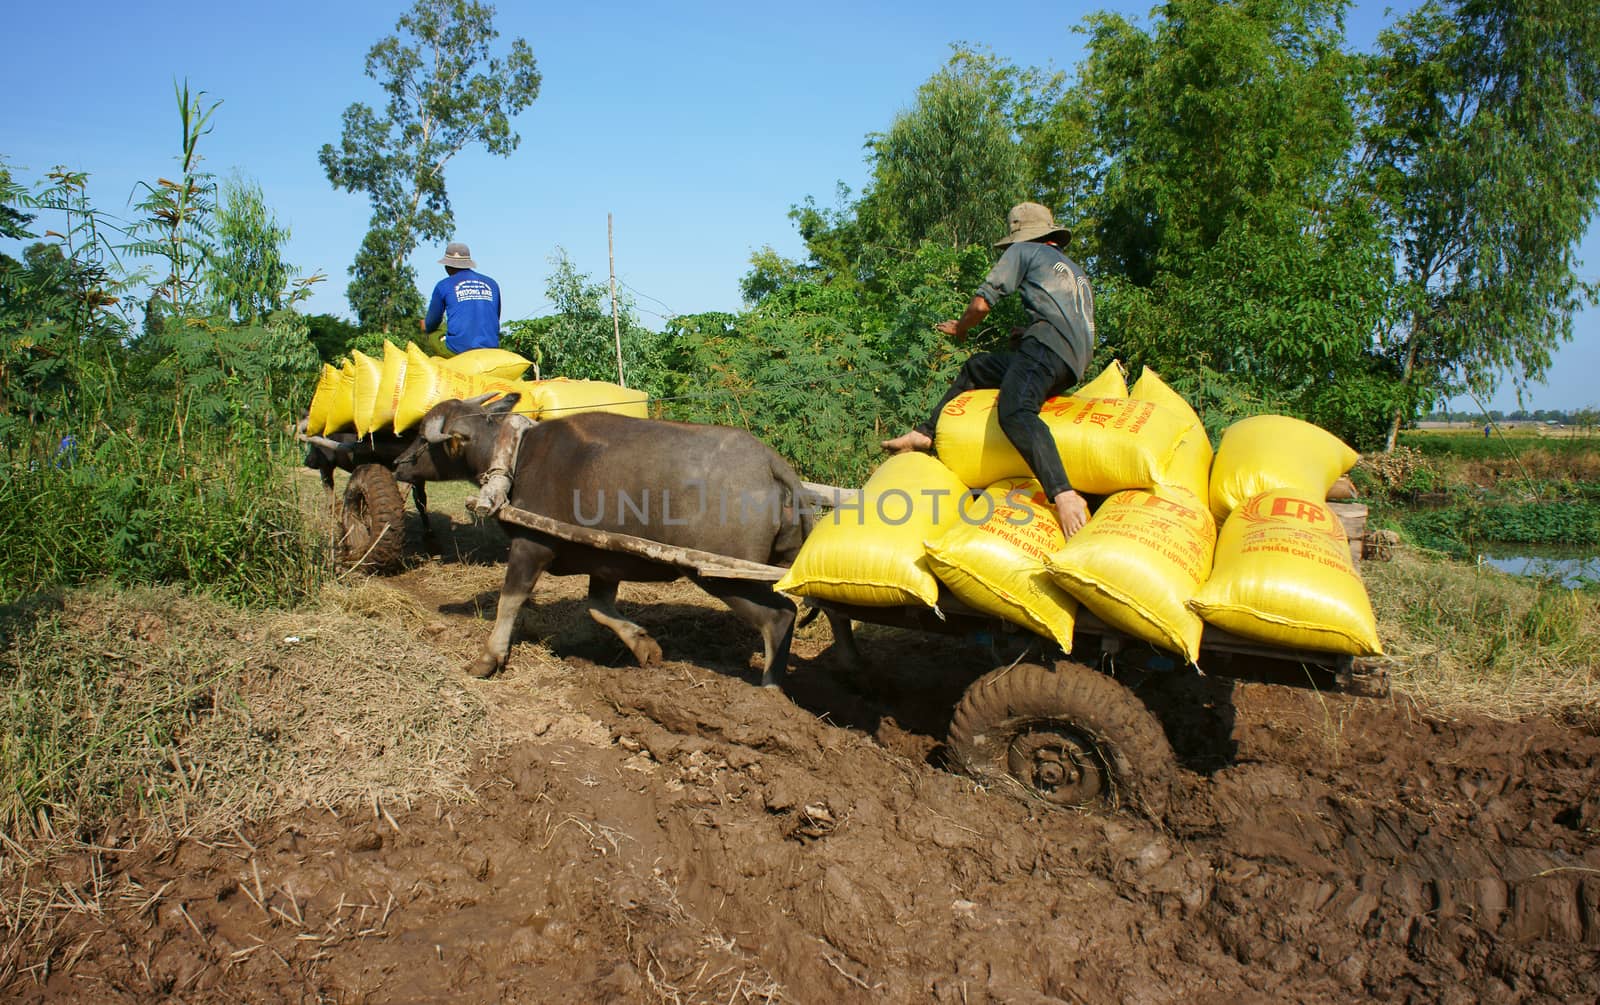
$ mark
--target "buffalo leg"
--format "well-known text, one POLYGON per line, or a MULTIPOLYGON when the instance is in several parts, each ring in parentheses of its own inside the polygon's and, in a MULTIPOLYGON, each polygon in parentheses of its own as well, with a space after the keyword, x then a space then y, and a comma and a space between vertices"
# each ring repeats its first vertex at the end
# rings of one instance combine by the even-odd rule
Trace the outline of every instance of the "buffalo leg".
POLYGON ((591 575, 588 596, 588 613, 595 622, 611 630, 628 647, 641 667, 652 666, 660 662, 663 654, 659 644, 640 626, 624 618, 617 609, 615 605, 619 585, 618 581, 591 575))
POLYGON ((539 576, 554 555, 551 549, 528 536, 515 534, 510 544, 505 577, 497 607, 496 620, 483 654, 467 667, 467 673, 475 677, 486 677, 504 668, 508 657, 517 617, 539 576))
POLYGON ((334 484, 333 467, 329 465, 319 465, 317 469, 321 483, 328 501, 330 510, 337 521, 340 515, 341 500, 335 490, 334 484))
POLYGON ((411 484, 413 501, 420 516, 425 547, 431 555, 439 550, 429 516, 425 482, 418 481, 411 484))
POLYGON ((831 650, 843 663, 846 668, 852 671, 858 671, 864 668, 864 661, 858 648, 853 633, 853 624, 850 618, 832 610, 823 610, 828 620, 833 640, 831 650))
POLYGON ((696 582, 704 589, 721 600, 743 621, 761 633, 765 649, 761 684, 765 687, 777 686, 779 678, 787 669, 796 618, 796 608, 792 601, 771 589, 769 584, 745 580, 717 579, 696 577, 696 582))

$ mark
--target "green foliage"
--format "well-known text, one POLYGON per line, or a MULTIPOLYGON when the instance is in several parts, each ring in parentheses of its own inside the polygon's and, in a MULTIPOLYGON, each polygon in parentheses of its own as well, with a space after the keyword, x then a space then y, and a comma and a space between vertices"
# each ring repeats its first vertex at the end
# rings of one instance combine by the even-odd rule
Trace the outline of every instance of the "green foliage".
POLYGON ((1392 399, 1393 372, 1372 350, 1372 333, 1386 312, 1391 269, 1381 223, 1362 199, 1351 161, 1356 135, 1351 109, 1360 64, 1339 49, 1338 5, 1298 0, 1243 6, 1194 1, 1166 5, 1146 32, 1113 15, 1091 17, 1091 48, 1074 101, 1088 105, 1097 144, 1106 152, 1102 189, 1088 198, 1087 256, 1098 272, 1097 307, 1104 356, 1121 358, 1135 371, 1147 364, 1189 391, 1214 429, 1249 414, 1271 411, 1307 417, 1360 447, 1380 442, 1392 399))
POLYGON ((321 362, 330 363, 347 354, 361 331, 360 327, 334 315, 326 314, 312 314, 304 317, 308 339, 321 362))
POLYGON ((0 539, 8 543, 0 553, 0 603, 105 577, 124 583, 180 583, 241 603, 286 604, 305 597, 325 569, 324 551, 307 529, 279 453, 281 442, 242 421, 220 426, 191 422, 185 436, 155 437, 148 428, 130 433, 95 425, 67 429, 53 426, 43 444, 0 452, 0 539))
POLYGON ((1391 443, 1401 421, 1443 396, 1469 388, 1486 398, 1507 371, 1518 382, 1541 379, 1557 346, 1571 338, 1573 313, 1595 299, 1596 288, 1575 275, 1577 243, 1588 228, 1600 189, 1600 7, 1557 0, 1429 0, 1381 36, 1374 80, 1374 115, 1367 131, 1375 192, 1391 221, 1401 279, 1401 316, 1385 336, 1385 349, 1403 376, 1405 398, 1394 414, 1391 443))
POLYGON ((20 261, 0 260, 0 493, 0 603, 103 577, 129 583, 177 583, 241 602, 290 602, 303 596, 324 572, 321 550, 309 533, 281 464, 290 450, 286 430, 304 402, 318 361, 304 324, 288 309, 240 326, 209 316, 201 291, 218 282, 209 272, 212 200, 197 145, 211 116, 185 86, 177 93, 183 140, 181 180, 147 184, 132 242, 122 243, 87 199, 85 175, 57 169, 36 193, 8 181, 3 193, 9 220, 45 215, 53 242, 29 245, 20 261), (153 255, 166 266, 154 283, 155 322, 141 336, 117 310, 121 295, 142 277, 125 269, 117 251, 153 255))
POLYGON ((1489 543, 1566 546, 1591 548, 1600 545, 1600 506, 1592 502, 1536 502, 1520 504, 1464 504, 1409 513, 1402 517, 1401 525, 1416 542, 1430 548, 1459 556, 1469 554, 1474 546, 1489 543))
POLYGON ((858 200, 851 201, 849 188, 839 184, 834 208, 821 207, 810 197, 790 212, 808 249, 808 263, 786 263, 768 250, 752 257, 753 270, 741 288, 752 303, 783 283, 810 279, 861 286, 866 297, 893 300, 894 292, 883 287, 887 274, 912 257, 924 240, 955 250, 987 245, 1003 234, 1006 214, 1012 205, 1035 193, 1029 178, 1030 163, 1054 163, 1039 145, 1044 138, 1059 136, 1034 122, 1042 111, 1034 90, 1055 85, 1034 72, 1018 70, 986 54, 959 48, 948 64, 921 86, 911 107, 896 117, 886 132, 867 137, 873 179, 858 200))
POLYGON ((454 223, 443 173, 447 164, 462 149, 477 144, 496 156, 509 156, 521 141, 509 122, 537 97, 541 79, 527 41, 515 39, 504 56, 491 55, 490 44, 500 35, 493 25, 495 7, 467 0, 418 0, 397 22, 396 33, 380 40, 366 55, 365 73, 379 82, 389 99, 381 113, 362 103, 351 104, 344 113, 340 145, 324 144, 318 158, 334 188, 368 194, 373 211, 369 232, 351 269, 350 302, 366 328, 392 334, 422 312, 407 258, 421 240, 444 240, 452 234, 454 223))
POLYGON ((1177 0, 1162 7, 1146 33, 1114 14, 1090 17, 1090 51, 1081 75, 1092 109, 1095 137, 1106 160, 1098 203, 1098 266, 1146 287, 1163 270, 1185 275, 1236 226, 1276 240, 1298 223, 1297 212, 1315 207, 1329 193, 1346 160, 1355 133, 1349 101, 1355 82, 1356 61, 1339 50, 1341 4, 1314 0, 1278 0, 1248 5, 1216 3, 1212 0, 1177 0))
POLYGON ((1496 435, 1486 438, 1479 432, 1428 432, 1421 433, 1409 432, 1401 435, 1400 444, 1430 457, 1451 457, 1463 460, 1509 461, 1527 457, 1533 451, 1571 457, 1581 457, 1594 454, 1596 448, 1594 442, 1580 437, 1535 437, 1516 435, 1496 435))
POLYGON ((426 304, 417 288, 417 275, 405 257, 415 245, 415 238, 407 236, 398 228, 382 225, 375 222, 366 235, 349 272, 352 279, 346 295, 363 329, 385 335, 409 332, 423 315, 426 304))
POLYGON ((11 444, 37 437, 40 423, 68 418, 113 393, 118 381, 114 363, 130 330, 116 308, 132 280, 119 274, 114 239, 119 233, 86 199, 87 175, 58 168, 48 174, 46 184, 34 193, 6 177, 0 192, 0 206, 21 240, 34 236, 22 227, 40 213, 49 213, 53 243, 37 242, 25 248, 21 262, 0 254, 0 439, 11 444))
POLYGON ((191 94, 187 81, 174 87, 182 131, 179 181, 159 177, 156 183, 139 182, 146 195, 134 207, 144 215, 135 221, 131 234, 133 240, 121 249, 131 254, 161 259, 168 273, 154 283, 155 296, 165 301, 163 309, 168 316, 183 318, 203 313, 201 300, 202 280, 213 247, 214 233, 210 217, 215 207, 215 187, 212 175, 200 169, 199 140, 211 131, 210 119, 221 101, 204 106, 205 91, 191 94))
POLYGON ((514 321, 502 325, 501 346, 533 360, 540 376, 618 382, 617 339, 620 333, 624 383, 656 393, 662 384, 659 338, 638 322, 632 303, 622 296, 618 300, 618 318, 614 325, 607 286, 579 272, 563 248, 550 259, 554 269, 547 282, 546 294, 557 312, 546 318, 514 321))
POLYGON ((214 218, 217 246, 207 269, 206 282, 212 313, 239 324, 253 324, 309 296, 309 286, 323 278, 318 274, 295 282, 290 290, 295 271, 282 257, 282 245, 291 237, 288 229, 279 225, 258 183, 236 175, 223 184, 221 203, 214 218))
POLYGON ((747 428, 793 462, 803 476, 840 485, 858 485, 883 457, 878 441, 922 420, 964 359, 932 326, 958 313, 967 296, 963 291, 986 269, 989 253, 979 246, 959 249, 924 241, 908 258, 877 278, 883 294, 867 298, 844 285, 811 279, 784 284, 741 315, 711 313, 674 318, 665 333, 663 398, 667 416, 687 421, 713 422, 747 428))
POLYGON ((869 238, 885 251, 907 252, 923 239, 955 248, 987 243, 999 236, 997 224, 1026 192, 1023 154, 1005 117, 1001 97, 995 93, 992 78, 967 64, 942 69, 920 87, 912 107, 895 119, 886 133, 872 139, 873 184, 857 213, 870 222, 869 238))

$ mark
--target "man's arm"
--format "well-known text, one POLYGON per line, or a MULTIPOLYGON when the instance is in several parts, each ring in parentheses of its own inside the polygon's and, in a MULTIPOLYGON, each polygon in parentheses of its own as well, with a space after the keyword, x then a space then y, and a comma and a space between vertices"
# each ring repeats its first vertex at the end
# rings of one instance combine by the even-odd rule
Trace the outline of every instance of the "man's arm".
POLYGON ((961 340, 975 326, 980 323, 998 301, 1018 286, 1021 272, 1021 245, 1012 244, 993 267, 960 319, 943 322, 936 326, 937 330, 961 340))
POLYGON ((968 332, 985 318, 991 309, 989 302, 980 295, 974 296, 959 319, 942 322, 936 325, 936 329, 945 334, 955 337, 958 341, 963 340, 968 332))
POLYGON ((444 316, 445 302, 441 287, 436 285, 432 294, 426 318, 423 323, 423 331, 430 333, 437 329, 444 316))

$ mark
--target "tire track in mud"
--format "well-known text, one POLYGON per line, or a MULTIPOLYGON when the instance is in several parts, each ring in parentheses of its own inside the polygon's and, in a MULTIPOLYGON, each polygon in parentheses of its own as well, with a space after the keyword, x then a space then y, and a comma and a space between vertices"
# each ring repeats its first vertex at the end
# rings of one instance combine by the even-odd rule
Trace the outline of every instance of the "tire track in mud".
MULTIPOLYGON (((963 681, 989 668, 986 655, 907 633, 866 633, 869 678, 834 673, 815 628, 801 640, 785 694, 758 689, 748 659, 757 642, 722 608, 684 584, 634 591, 638 621, 662 640, 670 660, 648 671, 625 665, 619 647, 573 630, 582 582, 540 586, 544 605, 524 626, 554 644, 560 665, 486 684, 517 715, 547 717, 480 773, 475 805, 319 809, 211 843, 98 855, 101 874, 143 894, 65 926, 45 985, 20 989, 20 1000, 239 1000, 641 1002, 918 1002, 1563 1001, 1600 999, 1599 739, 1551 723, 1429 718, 1403 704, 1165 676, 1139 684, 1188 768, 1176 782, 1164 823, 1051 810, 982 788, 942 767, 941 736, 963 681)), ((488 624, 435 598, 454 650, 488 624)))

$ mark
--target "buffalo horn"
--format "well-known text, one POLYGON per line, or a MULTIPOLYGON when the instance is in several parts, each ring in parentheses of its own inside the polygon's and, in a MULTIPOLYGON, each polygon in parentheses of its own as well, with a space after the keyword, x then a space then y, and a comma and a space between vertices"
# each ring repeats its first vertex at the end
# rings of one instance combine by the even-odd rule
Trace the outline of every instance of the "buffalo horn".
POLYGON ((439 418, 435 417, 424 423, 421 429, 421 436, 428 444, 439 444, 448 441, 451 437, 443 432, 443 423, 439 418))

